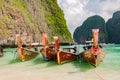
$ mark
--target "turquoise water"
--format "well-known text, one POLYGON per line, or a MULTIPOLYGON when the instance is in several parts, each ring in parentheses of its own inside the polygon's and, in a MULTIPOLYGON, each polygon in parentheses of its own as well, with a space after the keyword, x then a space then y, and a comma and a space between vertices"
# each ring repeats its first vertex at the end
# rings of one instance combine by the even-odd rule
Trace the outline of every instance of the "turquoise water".
POLYGON ((119 70, 120 68, 120 45, 111 45, 113 46, 108 46, 104 47, 104 52, 105 50, 107 54, 105 58, 103 64, 102 62, 101 67, 103 67, 113 69, 119 70))
MULTIPOLYGON (((103 47, 103 50, 107 53, 105 58, 104 58, 103 62, 100 63, 96 68, 91 65, 88 63, 84 61, 79 60, 75 60, 71 62, 66 63, 58 65, 55 61, 46 61, 48 62, 43 61, 43 58, 41 54, 40 54, 35 58, 31 60, 23 62, 20 61, 17 57, 16 49, 8 48, 9 49, 4 49, 4 56, 0 58, 0 80, 21 80, 21 76, 23 80, 58 80, 69 80, 73 79, 78 80, 119 80, 120 78, 120 45, 105 45, 105 47, 103 47)), ((79 47, 80 52, 83 51, 82 45, 77 46, 79 47)), ((65 47, 69 47, 67 46, 61 46, 61 50, 62 49, 65 47)))
MULTIPOLYGON (((117 70, 120 69, 120 45, 105 45, 107 46, 103 47, 103 50, 107 53, 106 56, 103 61, 98 67, 104 68, 117 70)), ((45 63, 43 60, 42 56, 40 55, 42 54, 39 55, 35 58, 29 61, 23 62, 20 61, 17 57, 17 53, 15 47, 14 49, 12 48, 7 48, 9 49, 4 49, 4 56, 0 58, 0 66, 8 65, 13 64, 11 65, 15 64, 19 64, 23 63, 21 64, 25 65, 29 64, 32 65, 45 63)), ((85 62, 75 61, 69 63, 72 64, 76 67, 78 68, 79 67, 84 70, 86 69, 86 70, 90 68, 88 67, 92 67, 93 68, 92 66, 85 62)), ((51 61, 47 62, 50 64, 48 65, 58 65, 54 62, 56 61, 53 61, 49 62, 51 61)), ((79 50, 80 52, 83 51, 82 45, 79 45, 79 50)), ((67 46, 62 46, 61 49, 66 48, 64 47, 69 47, 67 46)))

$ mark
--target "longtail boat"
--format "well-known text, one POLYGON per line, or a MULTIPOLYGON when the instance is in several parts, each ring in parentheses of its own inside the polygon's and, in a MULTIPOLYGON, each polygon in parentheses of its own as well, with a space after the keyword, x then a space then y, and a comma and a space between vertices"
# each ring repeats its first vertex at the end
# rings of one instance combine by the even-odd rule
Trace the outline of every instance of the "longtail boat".
POLYGON ((43 33, 42 36, 42 43, 43 49, 42 47, 40 51, 43 57, 44 61, 47 61, 55 58, 55 48, 54 44, 47 44, 47 33, 43 33))
POLYGON ((23 48, 20 41, 20 34, 18 34, 16 35, 17 39, 17 43, 18 47, 17 46, 18 57, 20 60, 25 61, 33 58, 37 56, 38 55, 38 51, 34 51, 27 48, 23 48))
POLYGON ((4 56, 2 55, 4 54, 0 52, 0 57, 4 56))
POLYGON ((0 45, 0 56, 1 58, 4 54, 3 53, 3 49, 0 45))
POLYGON ((92 46, 87 46, 87 49, 85 51, 80 54, 86 61, 96 67, 99 63, 103 61, 103 57, 104 58, 106 54, 101 48, 102 47, 98 45, 98 37, 99 29, 92 29, 93 42, 92 46))
POLYGON ((4 56, 3 55, 3 53, 0 53, 0 57, 4 56))
POLYGON ((42 39, 43 49, 42 47, 40 51, 43 56, 44 61, 51 60, 52 59, 56 60, 57 64, 61 64, 61 63, 70 61, 74 59, 75 58, 75 54, 71 52, 63 51, 65 50, 60 50, 59 41, 57 36, 54 37, 55 44, 47 44, 47 35, 48 34, 44 33, 42 35, 42 39))
POLYGON ((55 48, 56 52, 56 60, 57 64, 60 64, 66 62, 71 61, 75 59, 75 53, 71 52, 71 49, 73 48, 65 48, 69 50, 67 51, 58 49, 60 48, 59 43, 58 37, 56 35, 54 38, 55 42, 55 46, 56 50, 55 48))

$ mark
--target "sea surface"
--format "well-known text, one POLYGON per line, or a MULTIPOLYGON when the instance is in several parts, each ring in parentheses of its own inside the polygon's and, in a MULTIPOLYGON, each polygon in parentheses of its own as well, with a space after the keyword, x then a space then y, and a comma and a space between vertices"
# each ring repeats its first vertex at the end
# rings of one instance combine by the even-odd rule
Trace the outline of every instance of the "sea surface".
MULTIPOLYGON (((79 60, 77 62, 77 60, 62 64, 58 65, 55 61, 46 61, 48 62, 43 61, 43 58, 41 54, 40 54, 35 58, 31 60, 23 62, 20 61, 17 57, 17 55, 16 48, 10 48, 4 49, 4 56, 0 58, 0 80, 15 80, 15 79, 17 75, 17 79, 18 78, 22 76, 24 79, 25 80, 35 80, 33 79, 40 80, 44 80, 42 79, 48 80, 54 80, 55 75, 56 76, 59 78, 56 80, 74 80, 72 79, 79 80, 120 80, 120 44, 108 44, 103 46, 103 49, 106 53, 106 55, 104 59, 96 68, 89 64, 89 63, 79 60), (49 76, 46 78, 42 76, 44 76, 49 76), (5 76, 5 75, 9 75, 10 76, 5 76), (28 78, 25 77, 28 76, 28 78), (39 79, 40 77, 41 79, 39 79)), ((82 52, 83 50, 83 45, 78 45, 79 52, 82 52)), ((74 47, 72 46, 61 46, 61 51, 63 48, 70 47, 74 47)), ((18 79, 16 80, 20 80, 22 79, 18 79)))

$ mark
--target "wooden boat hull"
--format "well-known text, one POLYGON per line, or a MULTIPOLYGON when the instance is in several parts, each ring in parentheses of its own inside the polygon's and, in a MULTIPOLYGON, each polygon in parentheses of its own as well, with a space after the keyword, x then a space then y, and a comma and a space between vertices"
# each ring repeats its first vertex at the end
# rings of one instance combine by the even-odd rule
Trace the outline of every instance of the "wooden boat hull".
POLYGON ((0 57, 2 57, 4 55, 3 50, 3 49, 0 45, 0 57))
POLYGON ((59 63, 70 61, 74 59, 75 57, 75 55, 70 52, 62 51, 60 51, 59 47, 60 49, 59 43, 58 36, 54 36, 55 44, 49 44, 51 45, 48 44, 46 45, 47 42, 44 35, 43 36, 43 40, 42 38, 43 46, 44 46, 40 51, 43 56, 44 61, 51 60, 51 59, 55 59, 58 64, 61 64, 59 63))
POLYGON ((49 61, 47 60, 55 59, 55 50, 53 48, 45 47, 40 50, 40 51, 43 57, 44 61, 49 61))
POLYGON ((4 56, 3 55, 3 53, 0 53, 0 57, 4 56))
POLYGON ((81 55, 83 58, 85 60, 89 63, 96 67, 101 61, 102 63, 104 56, 105 58, 106 53, 103 51, 99 52, 96 54, 90 51, 91 50, 87 50, 83 52, 82 51, 81 55))
POLYGON ((62 51, 58 51, 56 55, 56 60, 57 64, 60 64, 66 62, 71 61, 75 59, 75 54, 74 54, 70 52, 62 51))
POLYGON ((75 60, 75 54, 71 53, 72 52, 61 51, 59 50, 55 52, 56 51, 52 48, 45 47, 47 48, 42 48, 40 51, 44 59, 44 61, 52 60, 52 59, 56 60, 57 64, 60 64, 65 62, 72 61, 74 58, 75 60))
POLYGON ((18 51, 18 58, 23 61, 29 60, 37 56, 38 54, 38 52, 37 51, 33 51, 29 49, 23 48, 19 48, 18 51))

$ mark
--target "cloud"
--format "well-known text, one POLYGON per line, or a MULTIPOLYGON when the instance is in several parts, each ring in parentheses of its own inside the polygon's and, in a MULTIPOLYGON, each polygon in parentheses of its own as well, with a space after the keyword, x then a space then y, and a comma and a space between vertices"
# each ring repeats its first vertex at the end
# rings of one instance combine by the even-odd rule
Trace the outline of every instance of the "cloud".
POLYGON ((112 0, 58 0, 58 3, 61 8, 64 12, 65 16, 65 18, 67 22, 68 27, 71 33, 73 34, 74 30, 84 22, 87 18, 87 17, 95 15, 99 15, 105 19, 107 22, 108 17, 109 19, 115 11, 120 10, 120 4, 119 6, 120 0, 114 0, 116 1, 112 0))

